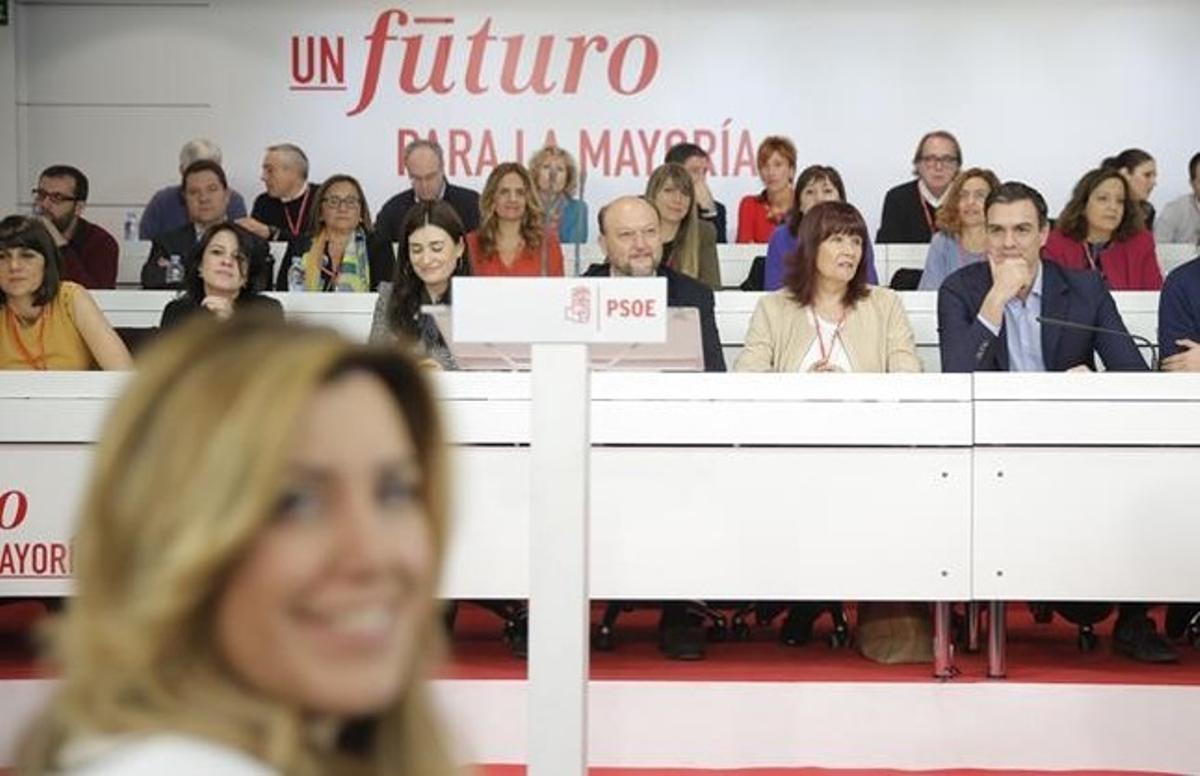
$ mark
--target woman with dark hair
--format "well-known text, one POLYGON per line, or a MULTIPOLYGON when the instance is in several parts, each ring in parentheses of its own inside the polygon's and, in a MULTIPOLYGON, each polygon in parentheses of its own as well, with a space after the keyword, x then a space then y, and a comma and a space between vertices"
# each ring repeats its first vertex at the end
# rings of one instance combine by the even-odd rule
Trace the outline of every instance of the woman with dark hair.
POLYGON ((950 185, 937 211, 936 223, 938 230, 930 243, 918 290, 936 291, 948 275, 965 265, 984 260, 986 244, 985 203, 988 195, 1001 185, 997 177, 990 169, 973 167, 960 174, 950 185))
MULTIPOLYGON (((755 308, 735 372, 918 372, 922 369, 915 350, 914 335, 899 295, 890 289, 868 285, 862 250, 868 239, 866 224, 857 209, 845 202, 827 201, 810 207, 800 222, 798 253, 788 261, 791 267, 784 289, 763 295, 755 308)), ((864 603, 859 607, 859 647, 865 656, 884 662, 922 662, 932 658, 931 639, 926 614, 920 606, 864 603)), ((789 603, 779 638, 786 644, 797 647, 810 639, 814 619, 831 604, 789 603)))
POLYGON ((745 340, 745 346, 735 366, 735 371, 814 372, 917 372, 922 369, 915 351, 913 332, 898 294, 886 288, 868 287, 862 249, 867 240, 867 227, 856 207, 842 202, 824 202, 811 207, 800 222, 799 247, 783 289, 763 296, 756 307, 745 340))
POLYGON ((421 312, 422 305, 451 305, 451 278, 470 274, 470 265, 462 223, 453 207, 441 200, 416 202, 409 211, 399 234, 396 269, 393 280, 380 285, 369 338, 369 342, 391 344, 411 340, 419 345, 420 354, 445 369, 456 369, 451 353, 432 318, 421 312))
POLYGON ((797 152, 794 143, 787 137, 773 135, 764 138, 757 149, 756 160, 758 172, 765 188, 758 194, 746 196, 739 202, 737 234, 737 243, 766 243, 773 230, 786 219, 793 206, 793 192, 792 187, 797 165, 797 152))
POLYGON ((0 331, 0 370, 118 370, 131 368, 130 354, 88 291, 77 283, 60 279, 61 258, 55 242, 40 219, 13 215, 0 220, 0 314, 4 318, 0 331))
POLYGON ((699 218, 692 177, 684 166, 674 163, 665 163, 654 170, 647 184, 645 197, 659 210, 662 244, 662 261, 670 268, 697 280, 715 290, 721 289, 720 269, 716 248, 716 233, 713 225, 699 218))
POLYGON ((369 207, 361 186, 353 176, 338 174, 327 178, 316 191, 317 207, 311 209, 306 235, 290 242, 276 279, 276 289, 282 291, 360 292, 375 291, 380 283, 392 276, 395 261, 390 241, 373 230, 369 207))
POLYGON ((1087 172, 1075 186, 1071 198, 1057 219, 1056 228, 1050 231, 1043 251, 1044 257, 1071 269, 1089 269, 1100 273, 1111 290, 1161 290, 1162 276, 1152 235, 1143 225, 1141 211, 1134 206, 1129 183, 1120 170, 1102 167, 1087 172))
POLYGON ((221 320, 227 320, 237 311, 256 309, 280 319, 283 315, 282 307, 277 300, 258 293, 250 281, 261 273, 266 265, 254 255, 253 245, 256 238, 248 231, 232 222, 225 221, 206 230, 193 254, 189 258, 189 263, 183 282, 184 294, 168 303, 163 311, 160 328, 167 329, 203 310, 221 320))
POLYGON ((1127 148, 1115 156, 1104 159, 1101 163, 1101 167, 1115 169, 1121 172, 1129 184, 1131 197, 1141 211, 1145 228, 1152 231, 1155 218, 1155 209, 1148 199, 1157 182, 1157 169, 1155 159, 1146 151, 1136 148, 1127 148))
POLYGON ((557 234, 546 227, 544 212, 532 179, 524 167, 515 161, 499 164, 490 174, 480 197, 481 222, 478 230, 466 235, 473 274, 483 276, 564 276, 563 257, 557 234))
MULTIPOLYGON (((798 247, 798 236, 800 224, 805 212, 815 204, 828 201, 845 201, 846 197, 844 185, 841 176, 834 167, 822 165, 811 165, 803 170, 797 178, 793 199, 793 204, 787 222, 776 227, 770 236, 764 267, 764 279, 763 290, 772 291, 782 288, 786 271, 786 257, 796 254, 798 247)), ((867 268, 867 283, 873 285, 878 282, 874 261, 873 247, 869 239, 865 242, 863 260, 867 268)))

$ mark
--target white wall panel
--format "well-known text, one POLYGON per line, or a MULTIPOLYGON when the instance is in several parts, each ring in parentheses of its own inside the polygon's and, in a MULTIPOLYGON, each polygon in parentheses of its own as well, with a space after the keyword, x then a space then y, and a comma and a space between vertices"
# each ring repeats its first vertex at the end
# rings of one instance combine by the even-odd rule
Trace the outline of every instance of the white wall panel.
MULTIPOLYGON (((23 174, 23 196, 25 202, 40 170, 53 163, 74 163, 89 175, 91 187, 90 199, 95 206, 139 204, 160 187, 177 181, 178 152, 181 144, 189 138, 213 129, 213 118, 208 108, 100 107, 73 107, 23 106, 18 109, 18 122, 23 129, 19 154, 23 174)), ((118 219, 113 232, 120 236, 118 219)))
POLYGON ((211 102, 219 71, 205 64, 213 61, 213 11, 205 4, 172 5, 150 4, 101 5, 40 3, 23 6, 21 26, 24 79, 20 101, 33 104, 58 103, 94 105, 128 104, 143 105, 207 104, 211 102))

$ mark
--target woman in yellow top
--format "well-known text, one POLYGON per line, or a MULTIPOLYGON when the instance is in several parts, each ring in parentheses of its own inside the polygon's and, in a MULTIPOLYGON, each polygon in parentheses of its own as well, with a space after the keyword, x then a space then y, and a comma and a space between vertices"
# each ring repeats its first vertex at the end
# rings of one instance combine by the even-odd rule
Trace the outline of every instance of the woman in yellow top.
POLYGON ((814 372, 918 372, 922 369, 915 350, 914 335, 899 295, 890 289, 867 285, 867 269, 861 258, 868 237, 865 223, 854 205, 833 201, 813 205, 800 223, 798 252, 785 260, 785 287, 762 297, 755 309, 735 371, 814 372))
POLYGON ((58 370, 127 369, 132 366, 128 351, 86 289, 76 283, 60 279, 60 258, 58 248, 40 220, 13 214, 0 222, 0 312, 3 316, 3 325, 0 329, 0 370, 58 370))

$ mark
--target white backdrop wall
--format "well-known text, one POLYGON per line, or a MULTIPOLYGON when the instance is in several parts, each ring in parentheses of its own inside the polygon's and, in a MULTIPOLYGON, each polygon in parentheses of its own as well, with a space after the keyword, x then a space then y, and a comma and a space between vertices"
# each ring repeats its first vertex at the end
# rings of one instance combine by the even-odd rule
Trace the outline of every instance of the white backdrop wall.
POLYGON ((971 2, 961 0, 701 1, 675 5, 616 0, 589 5, 515 0, 509 3, 264 0, 65 2, 26 0, 13 8, 14 26, 0 32, 0 102, 12 102, 5 85, 15 81, 15 139, 0 126, 2 204, 28 208, 29 191, 41 167, 59 161, 79 164, 92 178, 91 216, 114 230, 159 187, 174 180, 178 147, 191 136, 210 136, 222 144, 231 181, 250 201, 262 189, 257 176, 263 145, 289 139, 307 148, 316 178, 346 170, 362 179, 373 207, 409 184, 399 171, 400 133, 435 131, 444 145, 472 146, 452 160, 451 178, 479 188, 491 162, 514 158, 522 134, 525 161, 550 129, 578 157, 581 138, 590 146, 586 197, 592 209, 615 194, 641 190, 650 166, 660 162, 671 129, 716 140, 714 190, 734 216, 740 196, 759 189, 751 150, 767 133, 787 133, 798 144, 801 163, 835 164, 873 230, 885 189, 908 178, 914 142, 928 128, 947 127, 962 140, 967 164, 991 166, 1004 178, 1023 178, 1041 189, 1056 212, 1079 175, 1106 155, 1130 145, 1145 147, 1159 159, 1162 180, 1152 200, 1160 204, 1186 190, 1186 160, 1200 148, 1200 107, 1195 84, 1200 5, 1192 0, 1092 0, 971 2), (293 73, 292 38, 343 39, 342 71, 323 82, 342 91, 306 91, 293 73), (507 94, 502 87, 507 38, 524 34, 515 81, 529 80, 539 36, 550 35, 549 94, 507 94), (449 46, 444 93, 405 94, 400 87, 404 50, 421 36, 414 81, 426 82, 442 35, 449 46), (371 31, 384 21, 377 94, 366 109, 350 117, 363 89, 371 31), (565 93, 572 36, 605 36, 608 50, 587 49, 574 93, 565 93), (477 79, 469 72, 471 39, 490 18, 491 37, 477 79), (649 82, 634 94, 620 94, 609 85, 611 65, 623 90, 632 91, 643 72, 649 82), (10 35, 16 30, 15 76, 9 77, 10 35), (608 174, 599 149, 608 130, 608 174), (481 152, 490 136, 495 156, 481 152))

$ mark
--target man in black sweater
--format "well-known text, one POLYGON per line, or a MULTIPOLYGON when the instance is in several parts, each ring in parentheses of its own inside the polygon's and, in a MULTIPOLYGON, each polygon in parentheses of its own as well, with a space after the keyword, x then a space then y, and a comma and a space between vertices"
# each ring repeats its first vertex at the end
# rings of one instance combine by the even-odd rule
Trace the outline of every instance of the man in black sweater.
POLYGON ((418 139, 408 144, 404 151, 404 166, 413 187, 395 195, 386 202, 380 210, 375 225, 376 234, 386 235, 388 240, 397 241, 407 213, 417 200, 425 201, 444 200, 454 208, 467 232, 476 231, 480 221, 479 194, 473 190, 451 184, 445 179, 443 151, 436 142, 418 139))
POLYGON ((962 164, 962 152, 957 139, 948 131, 938 130, 924 135, 918 145, 912 160, 915 179, 890 189, 885 196, 876 243, 929 243, 936 230, 936 212, 942 197, 957 174, 962 164))
POLYGON ((319 209, 319 203, 314 202, 317 185, 309 182, 309 161, 303 150, 294 144, 284 143, 268 147, 263 160, 261 179, 267 189, 254 201, 251 216, 239 220, 238 224, 263 240, 278 241, 293 241, 307 232, 307 224, 314 210, 319 209))

